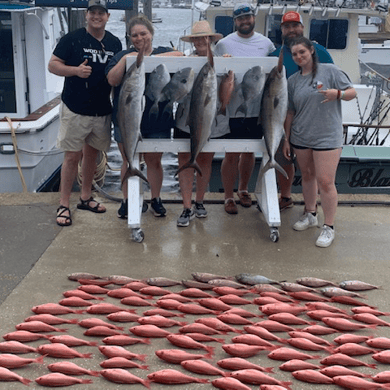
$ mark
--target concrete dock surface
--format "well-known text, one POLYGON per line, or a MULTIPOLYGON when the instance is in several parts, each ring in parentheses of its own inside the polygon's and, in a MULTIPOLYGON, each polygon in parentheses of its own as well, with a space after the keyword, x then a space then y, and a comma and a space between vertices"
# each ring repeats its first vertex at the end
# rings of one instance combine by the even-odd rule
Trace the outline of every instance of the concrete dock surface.
MULTIPOLYGON (((336 239, 330 248, 317 248, 314 243, 321 230, 314 228, 301 232, 293 231, 291 227, 303 211, 300 195, 294 195, 296 206, 281 213, 280 241, 273 243, 269 237, 269 228, 255 205, 248 209, 239 206, 239 215, 228 215, 223 211, 222 194, 210 194, 204 203, 210 215, 204 219, 194 219, 187 228, 176 227, 176 221, 182 210, 179 195, 163 194, 167 212, 166 218, 155 218, 149 209, 142 217, 142 228, 146 237, 142 243, 133 242, 126 221, 117 218, 118 203, 107 200, 97 193, 96 198, 106 205, 107 213, 98 214, 76 209, 79 194, 72 194, 72 226, 63 228, 56 225, 55 216, 59 195, 54 193, 41 194, 0 194, 0 336, 15 331, 15 326, 33 314, 32 307, 46 303, 57 303, 64 298, 62 292, 77 288, 79 284, 68 279, 68 275, 77 272, 87 272, 102 276, 123 275, 138 279, 163 276, 175 280, 192 279, 191 272, 203 272, 232 276, 242 273, 262 275, 274 280, 294 282, 301 277, 310 276, 338 283, 345 280, 359 280, 381 287, 363 293, 366 302, 385 312, 390 312, 389 286, 390 264, 390 195, 355 195, 341 196, 335 224, 336 239)), ((148 355, 146 362, 150 371, 132 369, 132 373, 145 379, 147 374, 165 368, 172 368, 184 371, 179 365, 168 364, 155 356, 154 350, 176 348, 164 339, 152 339, 152 345, 138 344, 127 348, 133 352, 148 355)), ((254 363, 274 368, 274 377, 282 381, 292 381, 291 389, 340 388, 336 385, 315 385, 295 380, 290 373, 277 369, 282 362, 270 359, 263 353, 247 359, 254 363)), ((33 381, 40 376, 50 373, 46 365, 62 359, 44 357, 44 364, 35 363, 13 370, 20 375, 33 381)), ((99 363, 105 359, 97 347, 76 347, 82 353, 93 352, 92 359, 75 359, 69 360, 88 369, 101 370, 99 363)), ((93 380, 92 384, 78 384, 71 387, 77 389, 118 389, 123 387, 99 377, 81 376, 93 380)), ((215 388, 210 384, 165 385, 152 383, 150 388, 205 389, 215 388)), ((359 333, 390 337, 389 328, 381 326, 376 329, 361 329, 359 333)), ((64 324, 58 327, 69 328, 68 334, 83 338, 84 327, 64 324)), ((390 365, 378 364, 378 370, 358 366, 357 371, 373 374, 390 369, 390 365)), ((216 348, 215 357, 209 362, 215 365, 217 360, 229 357, 217 343, 211 343, 216 348)), ((0 389, 25 389, 21 382, 0 382, 0 389)), ((377 363, 368 354, 357 358, 368 363, 377 363)), ((193 322, 198 316, 187 315, 179 321, 193 322)), ((27 344, 36 347, 48 341, 38 340, 27 344)), ((181 287, 176 286, 167 288, 174 292, 181 291, 181 287)), ((132 384, 132 389, 144 388, 143 384, 132 384)), ((29 388, 42 388, 37 383, 31 382, 29 388)), ((20 356, 34 358, 40 356, 32 353, 20 356)), ((124 324, 125 331, 138 323, 124 324)), ((329 341, 340 334, 323 336, 329 341)), ((207 376, 185 372, 189 375, 202 378, 207 376)), ((75 316, 79 318, 91 317, 88 313, 75 316)), ((322 211, 319 207, 319 222, 323 221, 322 211)), ((120 302, 106 296, 108 303, 120 302)), ((177 334, 178 326, 167 330, 177 334)), ((233 337, 230 333, 225 336, 227 343, 233 337)), ((259 389, 258 385, 248 385, 250 389, 259 389)), ((287 333, 277 333, 281 337, 288 338, 287 333)), ((102 344, 100 338, 89 338, 102 344)), ((70 314, 63 318, 76 318, 70 314)))

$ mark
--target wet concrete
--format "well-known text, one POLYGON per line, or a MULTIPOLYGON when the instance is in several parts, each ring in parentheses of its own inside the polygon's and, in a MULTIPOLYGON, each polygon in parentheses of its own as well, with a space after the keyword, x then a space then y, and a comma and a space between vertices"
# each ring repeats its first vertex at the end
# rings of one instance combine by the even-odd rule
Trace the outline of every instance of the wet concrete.
MULTIPOLYGON (((149 211, 143 215, 142 222, 145 239, 141 244, 133 242, 126 222, 116 218, 117 203, 106 201, 107 213, 99 214, 76 210, 77 194, 73 196, 73 226, 65 228, 56 227, 54 216, 59 194, 2 195, 0 197, 1 259, 1 280, 0 335, 14 331, 16 325, 32 314, 31 308, 37 305, 61 300, 64 291, 76 288, 77 283, 67 279, 68 274, 84 271, 101 275, 124 275, 139 279, 157 276, 163 276, 178 280, 191 279, 191 272, 204 272, 233 275, 245 272, 263 275, 272 279, 293 282, 299 277, 312 276, 337 282, 355 279, 378 285, 381 289, 369 291, 367 302, 384 311, 390 312, 389 288, 390 210, 389 206, 340 206, 337 213, 336 240, 330 248, 322 249, 314 245, 320 229, 313 229, 303 232, 295 232, 290 228, 302 211, 302 205, 282 212, 279 242, 273 243, 269 238, 269 229, 255 206, 249 209, 239 208, 239 215, 226 215, 221 204, 206 204, 210 216, 203 220, 194 219, 188 228, 178 228, 175 222, 183 207, 178 203, 167 203, 167 218, 155 218, 149 211)), ((154 355, 154 349, 175 348, 165 340, 157 339, 150 346, 136 345, 130 348, 131 352, 148 354, 149 373, 169 366, 154 355)), ((45 365, 34 364, 17 370, 18 374, 32 380, 48 372, 46 365, 59 359, 45 358, 45 365)), ((75 359, 74 362, 84 367, 98 370, 103 357, 95 347, 76 347, 81 352, 93 352, 93 359, 75 359)), ((262 365, 275 367, 275 377, 281 380, 291 380, 292 375, 278 370, 280 363, 259 355, 248 360, 262 365)), ((102 379, 91 377, 94 384, 73 386, 73 388, 112 389, 122 387, 102 379)), ((77 325, 60 325, 78 338, 85 330, 77 325)), ((179 389, 212 389, 212 385, 191 384, 174 386, 179 389)), ((21 389, 26 387, 20 383, 0 383, 0 389, 21 389)), ((292 389, 312 389, 316 385, 293 381, 292 389)), ((389 328, 379 327, 375 334, 390 337, 389 328)), ((227 354, 218 346, 216 358, 227 358, 227 354)), ((147 371, 135 369, 134 374, 146 379, 147 371)), ((381 196, 377 203, 388 204, 389 196, 381 196)), ((192 322, 196 316, 186 316, 186 321, 192 322)), ((167 386, 152 384, 152 388, 167 388, 167 386)), ((331 385, 321 385, 322 389, 336 388, 331 385)), ((380 371, 388 370, 388 365, 381 365, 380 371)), ((365 355, 361 360, 375 362, 365 355)), ((30 384, 30 388, 38 388, 35 382, 30 384)), ((125 330, 136 324, 125 324, 125 330)), ((371 372, 365 366, 360 372, 371 372)), ((43 342, 29 343, 35 347, 43 342)), ((132 385, 135 390, 143 385, 132 385)), ((25 357, 37 357, 31 353, 25 357)), ((358 331, 369 334, 368 330, 358 331)))

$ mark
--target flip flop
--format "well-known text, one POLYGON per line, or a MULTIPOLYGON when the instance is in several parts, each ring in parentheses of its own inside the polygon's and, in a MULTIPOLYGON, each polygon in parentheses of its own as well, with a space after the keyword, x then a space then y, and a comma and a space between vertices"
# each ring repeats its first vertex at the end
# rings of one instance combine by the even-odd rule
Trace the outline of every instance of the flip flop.
POLYGON ((80 202, 77 206, 77 208, 83 210, 87 210, 96 213, 102 213, 106 212, 106 209, 102 210, 99 210, 100 203, 98 202, 91 196, 88 200, 84 200, 80 198, 80 202), (96 206, 92 207, 88 204, 90 204, 90 202, 96 202, 96 206))
POLYGON ((68 226, 72 225, 71 213, 69 208, 64 206, 60 205, 57 211, 56 221, 59 226, 68 226), (64 218, 65 220, 65 222, 60 222, 59 223, 58 218, 64 218), (62 215, 66 212, 69 212, 69 216, 65 215, 62 215))

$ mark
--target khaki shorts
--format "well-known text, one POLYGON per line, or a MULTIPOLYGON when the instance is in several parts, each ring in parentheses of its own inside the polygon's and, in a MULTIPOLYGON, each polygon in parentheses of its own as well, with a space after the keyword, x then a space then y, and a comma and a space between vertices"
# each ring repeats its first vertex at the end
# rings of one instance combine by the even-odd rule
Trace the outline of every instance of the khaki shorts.
POLYGON ((57 139, 57 147, 64 151, 77 152, 82 150, 84 145, 87 144, 100 151, 107 151, 111 142, 111 115, 101 116, 90 116, 77 114, 73 112, 61 101, 60 110, 60 127, 57 139))

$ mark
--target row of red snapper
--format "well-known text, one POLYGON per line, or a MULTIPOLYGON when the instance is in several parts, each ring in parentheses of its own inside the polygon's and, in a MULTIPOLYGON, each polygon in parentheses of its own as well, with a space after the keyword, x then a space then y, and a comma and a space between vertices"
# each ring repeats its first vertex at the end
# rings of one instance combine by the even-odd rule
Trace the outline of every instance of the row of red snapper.
MULTIPOLYGON (((297 283, 280 283, 279 287, 266 283, 253 286, 243 285, 228 278, 207 274, 198 274, 196 280, 181 283, 187 288, 174 292, 164 288, 180 283, 164 278, 152 278, 142 282, 126 277, 101 278, 87 274, 73 274, 68 277, 82 284, 76 289, 63 292, 64 297, 58 304, 48 303, 31 308, 35 314, 16 326, 17 330, 2 336, 6 341, 0 343, 0 381, 19 381, 25 384, 32 382, 11 370, 34 363, 44 363, 45 356, 64 359, 92 357, 92 353, 82 354, 73 347, 86 345, 97 348, 107 359, 99 364, 104 369, 99 371, 88 370, 68 361, 56 362, 46 366, 52 372, 34 380, 42 386, 64 386, 93 382, 89 379, 80 379, 74 376, 82 375, 101 376, 115 383, 139 383, 149 388, 151 382, 168 384, 209 383, 220 389, 249 390, 248 385, 259 385, 262 390, 291 389, 292 382, 279 380, 272 376, 275 368, 262 366, 247 360, 255 355, 285 362, 279 366, 280 370, 292 373, 293 377, 306 383, 333 384, 350 389, 373 389, 390 388, 390 371, 383 371, 375 375, 365 374, 347 367, 365 366, 376 370, 376 364, 364 362, 354 356, 370 355, 379 363, 390 364, 390 339, 360 333, 381 326, 390 326, 388 322, 378 317, 390 315, 364 303, 358 293, 331 287, 318 293, 320 279, 306 278, 306 285, 297 283), (156 356, 168 363, 179 365, 187 371, 203 375, 220 377, 213 380, 190 376, 177 369, 169 368, 151 373, 144 379, 130 373, 129 368, 149 370, 145 362, 147 355, 130 352, 126 347, 136 344, 151 344, 151 338, 164 338, 179 349, 163 349, 155 351, 156 356), (66 335, 49 335, 44 332, 67 332, 67 329, 55 327, 61 324, 77 325, 86 328, 84 336, 103 337, 101 346, 97 342, 66 335), (205 360, 213 360, 216 347, 208 346, 208 342, 216 343, 231 357, 216 361, 219 368, 205 360), (105 315, 106 319, 94 317, 68 319, 65 314, 105 315), (119 322, 124 323, 135 322, 139 324, 129 329, 132 335, 125 333, 123 327, 114 324, 119 322), (32 359, 17 356, 26 353, 38 353, 44 356, 32 359), (190 323, 180 320, 187 315, 202 316, 190 323), (41 339, 47 342, 35 348, 27 343, 41 339), (322 336, 346 332, 330 341, 322 336), (240 334, 231 338, 231 343, 226 343, 226 335, 232 332, 240 334), (206 353, 189 353, 187 349, 203 349, 206 353), (120 299, 121 305, 109 303, 107 299, 120 299), (277 332, 287 332, 290 337, 284 338, 277 336, 277 332), (348 305, 352 310, 341 308, 332 302, 348 305), (311 359, 321 359, 319 365, 307 362, 311 359), (171 327, 179 327, 178 333, 167 331, 171 327), (311 354, 315 350, 328 356, 311 354), (87 309, 73 309, 69 307, 87 307, 87 309), (90 300, 105 301, 94 304, 90 300), (137 313, 149 306, 153 308, 137 313)), ((357 281, 350 290, 368 290, 370 285, 357 281)))

